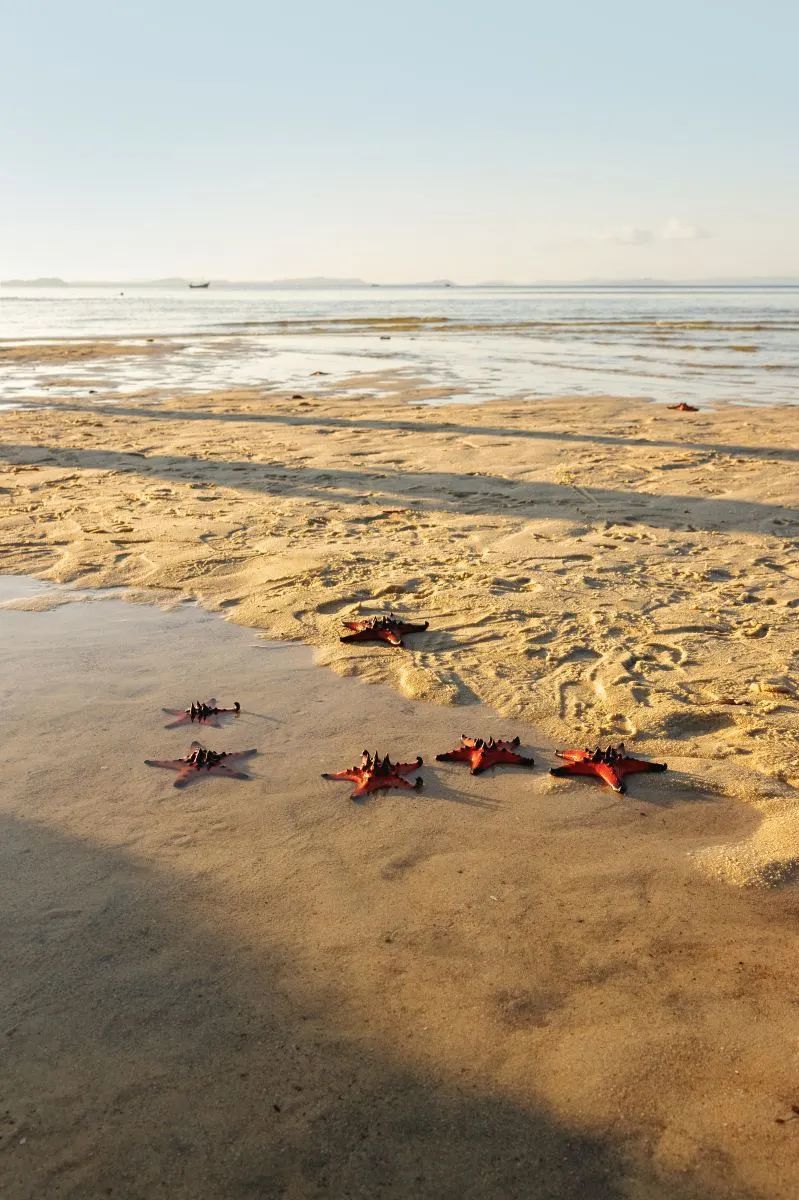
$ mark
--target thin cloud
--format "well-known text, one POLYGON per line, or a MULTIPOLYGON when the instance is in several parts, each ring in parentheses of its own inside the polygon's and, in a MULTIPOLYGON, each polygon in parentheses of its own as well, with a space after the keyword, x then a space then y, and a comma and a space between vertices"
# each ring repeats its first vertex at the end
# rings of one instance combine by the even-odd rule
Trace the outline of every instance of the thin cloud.
POLYGON ((685 223, 677 218, 671 217, 665 223, 660 232, 660 240, 671 241, 684 241, 705 239, 711 236, 708 232, 695 225, 685 223))
POLYGON ((601 240, 607 241, 620 245, 638 246, 649 245, 660 242, 701 240, 713 235, 696 225, 687 223, 675 217, 670 217, 657 229, 632 226, 623 226, 606 232, 601 235, 601 240))
POLYGON ((650 244, 656 240, 656 235, 652 230, 636 227, 626 226, 603 234, 603 239, 621 245, 639 245, 650 244))

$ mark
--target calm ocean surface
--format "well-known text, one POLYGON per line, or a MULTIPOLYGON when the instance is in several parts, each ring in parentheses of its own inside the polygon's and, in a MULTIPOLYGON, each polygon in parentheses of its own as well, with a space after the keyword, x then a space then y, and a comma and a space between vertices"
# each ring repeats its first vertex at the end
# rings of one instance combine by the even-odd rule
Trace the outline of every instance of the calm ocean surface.
POLYGON ((799 403, 799 287, 477 288, 213 289, 206 290, 151 288, 0 288, 0 350, 9 343, 33 340, 112 338, 134 342, 149 337, 172 339, 164 354, 88 360, 84 363, 36 364, 0 361, 0 404, 92 389, 103 399, 157 389, 188 393, 251 385, 279 388, 321 385, 314 372, 325 374, 324 387, 336 382, 357 392, 359 377, 385 373, 399 385, 406 382, 440 390, 442 399, 475 402, 495 396, 619 395, 668 402, 799 403))

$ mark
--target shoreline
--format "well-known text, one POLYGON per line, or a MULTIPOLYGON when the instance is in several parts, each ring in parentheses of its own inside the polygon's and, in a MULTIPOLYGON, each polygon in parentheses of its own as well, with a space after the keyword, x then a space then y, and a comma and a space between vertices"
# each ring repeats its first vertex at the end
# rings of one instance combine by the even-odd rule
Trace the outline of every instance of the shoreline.
POLYGON ((462 705, 480 700, 561 746, 627 740, 647 756, 676 762, 685 789, 728 795, 754 806, 763 819, 757 833, 742 843, 710 848, 697 865, 729 883, 764 885, 791 878, 799 861, 797 670, 793 631, 799 598, 799 436, 789 437, 782 409, 717 410, 682 415, 649 403, 607 399, 400 408, 387 397, 259 394, 251 389, 202 397, 171 397, 130 405, 54 401, 49 408, 5 413, 0 476, 0 569, 88 587, 123 586, 189 596, 238 624, 311 645, 323 666, 393 686, 407 698, 462 705), (429 631, 397 655, 338 644, 341 619, 390 609, 432 621, 429 631))

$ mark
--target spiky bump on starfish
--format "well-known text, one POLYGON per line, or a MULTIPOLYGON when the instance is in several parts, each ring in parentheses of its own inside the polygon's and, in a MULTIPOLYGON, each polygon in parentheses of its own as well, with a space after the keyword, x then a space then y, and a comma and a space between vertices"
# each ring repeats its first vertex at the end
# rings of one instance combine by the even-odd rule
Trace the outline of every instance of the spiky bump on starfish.
POLYGON ((183 787, 187 785, 193 773, 216 770, 232 778, 245 780, 251 778, 246 774, 229 766, 229 760, 246 758, 258 753, 254 748, 239 752, 218 752, 207 749, 195 740, 191 745, 187 756, 174 760, 145 760, 146 765, 178 771, 178 776, 174 782, 174 787, 183 787))
POLYGON ((490 738, 486 741, 482 739, 474 739, 462 734, 460 747, 452 751, 437 755, 437 761, 462 761, 470 763, 471 775, 477 775, 497 764, 518 765, 528 767, 534 767, 534 760, 518 754, 515 749, 521 744, 518 736, 510 741, 490 738))
POLYGON ((377 751, 373 756, 365 749, 362 755, 360 766, 355 766, 336 773, 323 773, 322 777, 329 780, 347 780, 356 784, 350 798, 354 800, 372 791, 394 788, 413 790, 421 790, 424 781, 418 776, 413 783, 402 777, 424 765, 422 757, 418 756, 415 762, 407 763, 392 763, 388 755, 382 758, 377 751))
POLYGON ((386 616, 379 616, 343 622, 344 626, 353 632, 340 637, 340 642, 347 643, 370 641, 382 641, 399 648, 404 645, 402 638, 406 634, 426 631, 429 622, 413 623, 402 620, 391 613, 386 616))
POLYGON ((164 727, 171 729, 186 724, 197 722, 205 723, 218 727, 222 723, 215 719, 220 715, 229 714, 239 715, 241 710, 240 702, 234 701, 234 708, 222 708, 217 706, 216 699, 212 697, 208 701, 192 700, 190 707, 182 710, 162 709, 166 714, 176 717, 175 721, 169 723, 164 727))
POLYGON ((627 757, 624 744, 620 743, 617 747, 609 746, 604 749, 574 749, 556 753, 558 757, 564 759, 567 765, 550 769, 550 774, 561 777, 568 776, 596 776, 603 780, 616 792, 623 793, 627 790, 623 779, 629 774, 649 772, 662 772, 668 769, 665 764, 627 757))

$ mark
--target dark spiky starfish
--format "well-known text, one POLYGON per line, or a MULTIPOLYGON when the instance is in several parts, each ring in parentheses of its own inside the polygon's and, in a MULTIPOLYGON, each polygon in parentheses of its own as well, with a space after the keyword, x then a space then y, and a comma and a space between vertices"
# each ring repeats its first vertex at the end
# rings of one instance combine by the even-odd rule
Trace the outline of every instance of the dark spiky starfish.
POLYGON ((412 784, 403 777, 423 765, 422 757, 418 756, 414 763, 392 763, 387 754, 383 759, 377 751, 373 756, 364 749, 360 766, 355 766, 336 773, 323 773, 322 777, 331 780, 349 780, 357 785, 350 798, 354 800, 370 792, 390 788, 421 790, 424 781, 418 776, 412 784))
POLYGON ((700 410, 696 407, 685 402, 681 402, 677 404, 668 406, 669 409, 682 412, 696 412, 700 410))
POLYGON ((405 634, 425 631, 428 627, 428 622, 417 624, 407 622, 391 613, 386 616, 379 616, 343 622, 345 627, 354 632, 340 637, 340 641, 346 643, 369 641, 383 641, 401 648, 404 644, 402 639, 405 634))
POLYGON ((215 719, 220 715, 232 713, 238 716, 241 710, 239 702, 235 700, 233 708, 225 708, 217 707, 216 698, 211 698, 207 701, 193 700, 190 707, 183 710, 163 709, 164 712, 178 719, 167 724, 165 728, 171 729, 186 724, 197 722, 209 724, 218 728, 222 723, 215 719))
POLYGON ((453 751, 437 755, 437 761, 464 761, 470 763, 471 775, 476 775, 498 764, 519 765, 529 767, 534 767, 534 760, 518 754, 515 748, 519 746, 520 740, 518 736, 510 741, 491 738, 487 740, 469 738, 464 733, 461 737, 461 746, 453 751))
POLYGON ((169 722, 169 725, 164 725, 165 730, 175 730, 180 725, 193 725, 195 720, 200 725, 214 725, 217 729, 223 723, 215 719, 225 713, 234 713, 237 717, 241 711, 241 705, 238 700, 234 700, 232 708, 217 708, 215 697, 211 696, 210 700, 192 700, 190 708, 164 708, 164 712, 171 716, 175 716, 179 720, 169 722))
POLYGON ((176 770, 178 775, 174 782, 174 787, 183 787, 187 785, 193 773, 216 770, 224 773, 229 777, 239 779, 250 779, 248 775, 230 766, 229 760, 245 758, 258 753, 254 748, 239 752, 218 752, 204 748, 199 742, 193 741, 187 756, 174 760, 145 760, 146 765, 150 766, 176 770))
POLYGON ((624 743, 620 743, 617 747, 609 746, 603 750, 598 747, 594 750, 586 749, 576 749, 556 752, 557 756, 567 761, 567 766, 551 768, 550 773, 555 776, 596 776, 603 780, 616 792, 623 793, 627 790, 623 779, 629 774, 648 772, 662 772, 668 769, 666 765, 645 760, 632 758, 626 755, 624 743))

